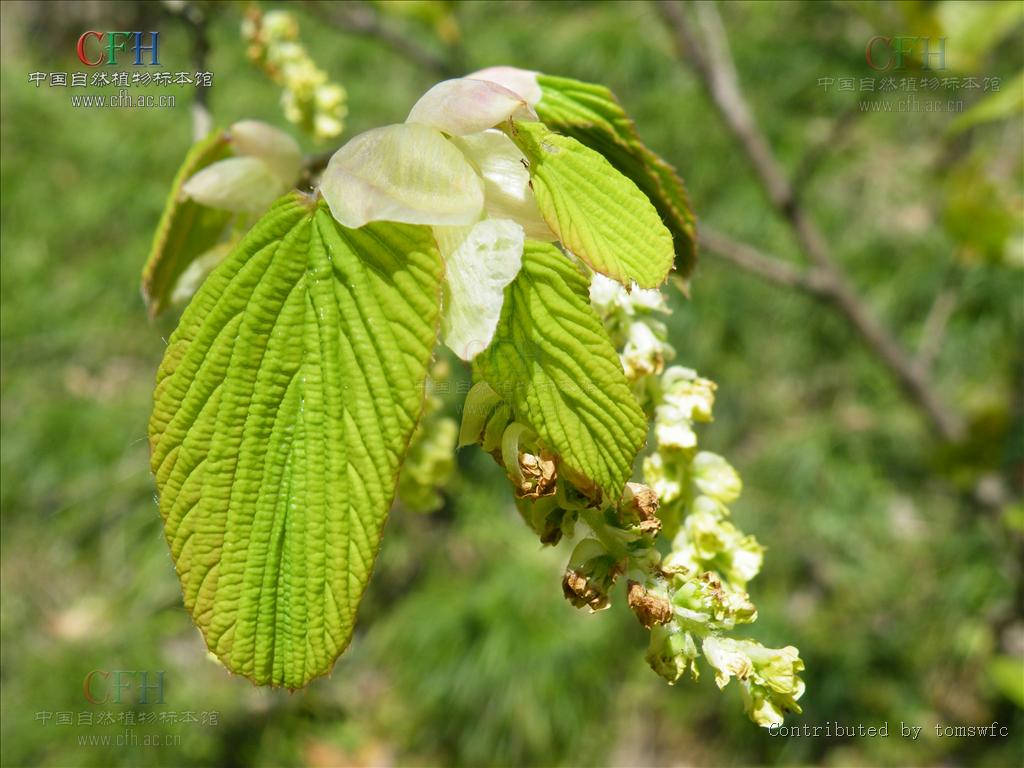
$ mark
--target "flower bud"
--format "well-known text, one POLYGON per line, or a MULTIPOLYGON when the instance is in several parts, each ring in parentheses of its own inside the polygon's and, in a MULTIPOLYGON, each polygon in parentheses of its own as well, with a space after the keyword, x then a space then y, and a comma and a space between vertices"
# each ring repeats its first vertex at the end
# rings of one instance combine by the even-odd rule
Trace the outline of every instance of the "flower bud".
POLYGON ((646 484, 650 486, 662 505, 673 502, 682 495, 682 479, 685 475, 687 462, 681 460, 680 456, 666 455, 656 451, 644 459, 643 466, 643 476, 646 484))
POLYGON ((247 44, 246 53, 253 62, 262 68, 269 78, 282 87, 281 101, 284 114, 289 121, 300 125, 317 140, 336 137, 342 133, 346 111, 346 92, 342 86, 328 82, 328 75, 317 66, 299 39, 299 27, 296 18, 287 11, 271 11, 264 14, 250 9, 242 26, 242 35, 247 44))
POLYGON ((430 407, 413 436, 399 477, 398 496, 408 510, 423 513, 433 512, 442 506, 444 500, 439 490, 445 486, 455 469, 454 457, 457 427, 454 420, 439 415, 440 401, 434 398, 436 402, 430 407))
POLYGON ((262 29, 268 40, 276 41, 293 40, 297 38, 299 33, 298 25, 293 15, 285 11, 272 10, 265 13, 262 18, 262 29))

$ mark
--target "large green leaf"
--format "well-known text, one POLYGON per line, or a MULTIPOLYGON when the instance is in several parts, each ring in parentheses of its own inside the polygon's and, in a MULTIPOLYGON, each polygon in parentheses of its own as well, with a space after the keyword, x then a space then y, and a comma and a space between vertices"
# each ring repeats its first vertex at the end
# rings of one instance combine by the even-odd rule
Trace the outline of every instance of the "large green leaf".
POLYGON ((201 205, 183 195, 181 188, 188 179, 200 170, 230 155, 229 142, 226 132, 215 131, 192 147, 187 154, 174 180, 142 274, 142 292, 151 316, 156 316, 168 308, 176 284, 189 265, 217 244, 231 219, 232 213, 201 205))
POLYGON ((674 257, 672 238, 649 199, 633 182, 619 172, 600 154, 571 137, 553 133, 541 123, 515 121, 509 135, 528 159, 531 181, 542 216, 563 244, 592 268, 628 286, 635 282, 644 288, 654 288, 664 282, 673 263, 674 257))
POLYGON ((643 144, 633 122, 624 111, 613 93, 607 87, 566 78, 538 75, 538 82, 544 95, 535 108, 540 119, 551 129, 574 138, 606 157, 614 167, 630 179, 650 198, 673 237, 676 256, 676 267, 681 277, 688 278, 696 264, 695 223, 685 186, 672 166, 643 144))
POLYGON ((646 420, 627 383, 618 357, 589 301, 588 282, 572 262, 553 245, 527 241, 520 274, 507 289, 495 341, 476 360, 477 374, 511 404, 517 420, 529 425, 570 471, 594 484, 609 500, 618 501, 646 435, 646 420))
POLYGON ((182 585, 186 604, 212 651, 232 670, 258 683, 299 687, 328 671, 351 637, 356 610, 374 562, 382 530, 394 494, 399 466, 422 410, 426 372, 439 325, 442 264, 428 228, 383 222, 350 231, 336 222, 325 207, 293 193, 277 203, 201 286, 172 336, 159 371, 150 426, 151 459, 165 532, 182 585))

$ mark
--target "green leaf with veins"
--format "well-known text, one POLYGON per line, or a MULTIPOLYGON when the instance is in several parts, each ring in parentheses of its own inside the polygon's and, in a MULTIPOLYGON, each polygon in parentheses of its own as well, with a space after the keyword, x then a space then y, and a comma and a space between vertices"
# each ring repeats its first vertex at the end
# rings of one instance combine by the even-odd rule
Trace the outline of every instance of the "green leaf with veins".
POLYGON ((645 288, 654 288, 665 281, 674 261, 672 238, 650 201, 636 185, 618 171, 600 154, 570 137, 553 133, 541 123, 515 121, 509 131, 510 136, 524 154, 530 166, 531 183, 542 215, 563 245, 595 270, 629 286, 634 282, 645 288))
POLYGON ((142 274, 142 292, 151 316, 155 317, 170 306, 178 281, 192 263, 217 245, 231 220, 233 213, 201 205, 183 194, 182 187, 187 180, 200 170, 231 155, 226 132, 216 131, 191 147, 174 180, 142 274))
POLYGON ((328 671, 350 640, 358 604, 368 580, 395 488, 399 467, 422 409, 428 363, 437 336, 443 267, 428 227, 378 222, 353 231, 338 224, 325 206, 293 193, 274 205, 198 290, 171 338, 159 371, 150 426, 151 459, 166 536, 183 588, 185 603, 212 652, 230 669, 257 683, 298 688, 328 671))
POLYGON ((544 95, 535 108, 540 119, 552 130, 574 138, 602 155, 618 170, 634 182, 650 199, 673 236, 677 269, 681 277, 688 278, 696 264, 695 221, 685 187, 674 168, 642 142, 633 121, 624 111, 613 93, 607 87, 566 78, 538 75, 538 82, 544 95))
POLYGON ((618 358, 602 324, 590 304, 587 279, 568 258, 552 245, 528 241, 524 250, 522 270, 506 291, 499 327, 490 346, 476 358, 476 373, 512 406, 516 420, 529 425, 549 449, 560 455, 563 467, 600 490, 608 501, 617 502, 646 436, 646 419, 629 387, 618 358))

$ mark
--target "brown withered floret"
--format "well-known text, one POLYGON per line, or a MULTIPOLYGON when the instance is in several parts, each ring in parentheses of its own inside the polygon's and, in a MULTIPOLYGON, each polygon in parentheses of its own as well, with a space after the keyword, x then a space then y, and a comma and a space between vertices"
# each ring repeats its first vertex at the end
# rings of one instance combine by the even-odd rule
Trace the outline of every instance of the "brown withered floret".
POLYGON ((662 524, 657 515, 659 504, 657 494, 649 487, 643 484, 631 482, 627 483, 626 500, 623 506, 623 512, 627 518, 638 521, 636 525, 642 533, 654 536, 661 530, 662 524))
POLYGON ((670 603, 665 599, 651 594, 638 582, 631 580, 628 583, 627 601, 629 606, 645 628, 649 629, 658 624, 666 624, 672 620, 672 611, 670 603))
POLYGON ((519 466, 523 480, 516 485, 515 493, 518 497, 534 499, 554 494, 556 490, 557 471, 554 460, 543 455, 539 456, 523 452, 519 457, 519 466))
POLYGON ((609 607, 609 599, 607 593, 603 593, 595 588, 587 578, 571 569, 566 571, 563 580, 563 593, 573 606, 579 608, 586 607, 595 612, 609 607))
POLYGON ((577 608, 587 607, 593 612, 600 611, 610 606, 609 592, 623 570, 623 562, 615 562, 608 556, 590 560, 579 568, 568 568, 565 572, 562 583, 564 596, 577 608))

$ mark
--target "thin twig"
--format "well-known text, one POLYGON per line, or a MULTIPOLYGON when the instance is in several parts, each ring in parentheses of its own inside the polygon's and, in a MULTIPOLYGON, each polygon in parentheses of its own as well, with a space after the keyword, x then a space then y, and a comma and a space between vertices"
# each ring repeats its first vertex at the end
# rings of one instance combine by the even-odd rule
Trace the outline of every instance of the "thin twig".
POLYGON ((742 93, 720 16, 712 3, 696 3, 700 30, 698 36, 678 3, 661 0, 659 8, 673 36, 673 41, 681 58, 690 62, 723 119, 740 143, 773 205, 790 224, 802 252, 814 266, 817 274, 828 286, 827 299, 848 321, 896 379, 908 397, 926 416, 930 424, 943 439, 955 440, 963 431, 962 421, 941 403, 925 373, 897 339, 869 310, 837 263, 833 261, 826 241, 798 201, 794 189, 759 128, 742 93), (705 47, 698 45, 698 37, 705 47))
POLYGON ((843 146, 849 137, 851 129, 855 126, 863 112, 859 109, 857 103, 853 102, 850 106, 838 115, 831 123, 825 136, 815 144, 800 158, 795 169, 792 174, 791 184, 797 197, 801 197, 807 188, 808 184, 820 167, 821 163, 832 153, 843 146))
POLYGON ((702 225, 698 233, 698 242, 700 246, 739 267, 778 285, 799 290, 821 299, 831 298, 832 285, 826 276, 814 269, 802 269, 782 260, 777 257, 769 255, 746 243, 738 241, 706 225, 702 225))
POLYGON ((438 76, 453 77, 461 73, 455 61, 439 54, 422 45, 416 40, 401 33, 398 29, 384 23, 373 9, 361 3, 350 2, 336 3, 306 2, 306 7, 319 18, 343 32, 378 40, 408 60, 438 76))
POLYGON ((793 196, 792 189, 765 138, 759 130, 739 87, 737 75, 721 20, 713 6, 698 3, 701 26, 700 37, 707 46, 706 54, 697 42, 698 37, 679 4, 663 0, 658 4, 674 36, 674 41, 679 55, 690 62, 699 75, 703 86, 707 89, 721 115, 741 143, 774 205, 783 211, 792 204, 793 196))

